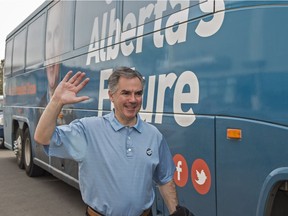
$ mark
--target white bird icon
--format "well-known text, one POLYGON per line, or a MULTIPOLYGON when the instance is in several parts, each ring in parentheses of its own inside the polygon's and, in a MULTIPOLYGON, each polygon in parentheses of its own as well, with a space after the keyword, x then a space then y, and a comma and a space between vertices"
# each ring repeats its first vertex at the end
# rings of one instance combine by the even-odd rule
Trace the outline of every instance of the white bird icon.
POLYGON ((207 177, 204 171, 205 170, 201 170, 201 171, 200 173, 197 169, 196 172, 197 178, 198 180, 195 179, 196 183, 199 185, 203 185, 206 181, 207 177))

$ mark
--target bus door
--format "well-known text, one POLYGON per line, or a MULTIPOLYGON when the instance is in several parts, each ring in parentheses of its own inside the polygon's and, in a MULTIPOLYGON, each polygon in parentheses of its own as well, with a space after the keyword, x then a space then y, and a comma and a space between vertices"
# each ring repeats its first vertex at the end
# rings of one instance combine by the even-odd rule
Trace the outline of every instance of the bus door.
MULTIPOLYGON (((176 169, 174 176, 174 180, 177 186, 177 191, 179 202, 179 204, 185 206, 196 215, 209 216, 216 215, 216 193, 215 170, 215 118, 211 116, 200 116, 178 115, 177 119, 184 118, 194 118, 195 120, 190 126, 184 127, 175 124, 175 115, 168 115, 163 117, 163 121, 168 121, 163 124, 157 126, 164 135, 167 141, 172 154, 176 169)), ((168 209, 167 210, 159 192, 157 192, 156 201, 156 215, 169 215, 168 209)))

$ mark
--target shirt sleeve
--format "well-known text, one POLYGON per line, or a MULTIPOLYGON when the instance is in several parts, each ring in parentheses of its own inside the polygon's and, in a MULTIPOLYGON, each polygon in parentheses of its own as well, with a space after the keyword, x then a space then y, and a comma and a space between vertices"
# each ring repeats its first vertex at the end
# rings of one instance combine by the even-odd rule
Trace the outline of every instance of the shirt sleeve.
POLYGON ((157 184, 162 185, 167 183, 173 179, 174 173, 176 168, 170 151, 167 143, 163 136, 162 138, 159 149, 159 163, 155 171, 153 179, 157 184))
POLYGON ((68 125, 65 125, 57 126, 51 139, 50 145, 46 146, 45 148, 45 152, 50 156, 54 156, 62 158, 71 159, 75 160, 79 162, 84 158, 86 152, 87 144, 86 134, 84 133, 85 129, 85 127, 82 121, 77 119, 72 122, 68 125))

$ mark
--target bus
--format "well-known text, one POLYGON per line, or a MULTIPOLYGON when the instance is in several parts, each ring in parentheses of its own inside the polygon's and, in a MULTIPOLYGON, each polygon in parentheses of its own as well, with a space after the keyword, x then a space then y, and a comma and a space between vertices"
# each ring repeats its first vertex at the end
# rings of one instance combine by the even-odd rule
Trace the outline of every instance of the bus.
MULTIPOLYGON (((26 170, 28 176, 38 176, 48 172, 77 188, 78 184, 78 166, 75 161, 47 156, 40 145, 36 144, 33 138, 36 125, 56 86, 69 70, 85 72, 90 81, 80 94, 89 96, 91 100, 75 104, 65 106, 58 117, 57 124, 69 124, 73 119, 89 116, 102 116, 113 108, 108 98, 107 79, 115 67, 122 66, 135 68, 142 73, 146 81, 143 97, 143 103, 140 113, 144 120, 154 125, 164 134, 171 150, 176 168, 174 179, 177 186, 179 202, 198 216, 283 216, 288 214, 288 62, 286 54, 288 50, 288 1, 264 0, 260 1, 236 0, 155 0, 136 1, 131 0, 63 1, 46 1, 7 36, 4 78, 4 119, 5 146, 15 152, 18 167, 26 170)), ((157 192, 153 209, 154 215, 169 215, 163 201, 157 192)))

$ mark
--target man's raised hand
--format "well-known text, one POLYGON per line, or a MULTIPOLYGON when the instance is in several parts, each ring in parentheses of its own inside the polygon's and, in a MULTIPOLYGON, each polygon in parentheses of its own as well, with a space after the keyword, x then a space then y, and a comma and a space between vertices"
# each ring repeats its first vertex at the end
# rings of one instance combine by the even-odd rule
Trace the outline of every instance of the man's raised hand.
POLYGON ((68 104, 78 103, 89 99, 89 97, 87 96, 77 96, 78 92, 80 92, 86 85, 89 81, 89 78, 85 78, 85 73, 80 71, 71 77, 73 71, 69 71, 65 76, 61 82, 60 82, 55 91, 52 98, 54 100, 56 100, 63 105, 68 104))

